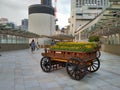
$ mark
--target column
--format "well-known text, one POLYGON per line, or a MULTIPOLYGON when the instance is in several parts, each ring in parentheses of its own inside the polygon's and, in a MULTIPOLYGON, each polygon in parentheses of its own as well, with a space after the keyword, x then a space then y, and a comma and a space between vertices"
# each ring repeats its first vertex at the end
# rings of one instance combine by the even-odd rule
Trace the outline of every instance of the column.
POLYGON ((88 4, 90 4, 90 0, 88 0, 88 4))
POLYGON ((97 5, 97 0, 94 0, 94 4, 97 5))
POLYGON ((113 46, 114 42, 114 37, 115 36, 111 35, 111 43, 113 46))
POLYGON ((118 44, 120 45, 120 33, 118 33, 118 42, 119 40, 118 44))
POLYGON ((107 0, 104 0, 104 5, 106 8, 107 4, 107 0))
POLYGON ((104 5, 103 4, 103 0, 100 0, 101 4, 100 2, 100 6, 104 5))
POLYGON ((118 44, 118 38, 117 34, 113 34, 115 35, 114 40, 115 38, 115 44, 118 44))
POLYGON ((109 35, 109 44, 112 44, 112 35, 109 35))
POLYGON ((82 7, 84 4, 85 6, 85 0, 81 0, 82 7))
POLYGON ((107 37, 107 41, 103 43, 109 44, 109 34, 107 37))
POLYGON ((97 6, 100 6, 101 4, 101 0, 97 0, 97 6))
POLYGON ((101 6, 105 6, 105 0, 103 0, 103 5, 101 6))
POLYGON ((88 0, 87 4, 88 2, 88 6, 90 4, 90 0, 88 0))
POLYGON ((93 5, 93 0, 91 0, 91 4, 93 5))
POLYGON ((79 7, 83 6, 82 5, 82 0, 79 0, 79 7))
POLYGON ((8 37, 8 43, 11 43, 11 35, 6 36, 8 37))
POLYGON ((88 4, 88 0, 86 0, 86 4, 88 4))
POLYGON ((112 37, 112 44, 115 44, 115 34, 113 34, 112 37))
POLYGON ((18 42, 18 36, 16 36, 16 45, 18 42))
POLYGON ((90 5, 92 5, 92 0, 90 0, 90 5))
POLYGON ((114 36, 114 44, 117 44, 117 37, 115 33, 114 36))
POLYGON ((119 44, 119 34, 117 32, 116 37, 116 44, 119 44))
POLYGON ((76 7, 78 7, 79 3, 79 2, 80 1, 76 0, 76 7))
POLYGON ((90 2, 91 5, 93 5, 92 0, 90 2))
POLYGON ((106 0, 106 4, 107 6, 111 4, 110 3, 108 0, 106 0))
POLYGON ((75 34, 75 41, 77 41, 77 38, 75 34))
POLYGON ((2 36, 1 38, 2 35, 0 33, 0 42, 1 44, 1 40, 2 36))
POLYGON ((17 45, 17 36, 15 36, 15 42, 17 45))
POLYGON ((81 35, 79 31, 79 42, 81 39, 81 35))
POLYGON ((83 0, 85 4, 86 4, 86 0, 83 0))
POLYGON ((41 4, 43 4, 43 0, 41 0, 41 4))
POLYGON ((108 44, 111 44, 110 39, 110 35, 108 35, 108 44))

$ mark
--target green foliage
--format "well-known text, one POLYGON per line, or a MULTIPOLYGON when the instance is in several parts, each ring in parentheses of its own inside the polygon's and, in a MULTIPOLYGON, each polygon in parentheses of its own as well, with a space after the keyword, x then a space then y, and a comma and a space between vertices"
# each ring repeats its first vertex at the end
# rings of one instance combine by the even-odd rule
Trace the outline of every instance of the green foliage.
POLYGON ((99 37, 97 36, 90 36, 88 41, 91 42, 98 42, 99 41, 99 37))
POLYGON ((52 50, 58 50, 62 51, 60 50, 65 51, 72 51, 75 52, 73 51, 78 52, 90 52, 94 50, 95 50, 96 46, 97 47, 96 43, 88 42, 58 42, 60 43, 55 43, 57 44, 53 46, 49 49, 52 50))

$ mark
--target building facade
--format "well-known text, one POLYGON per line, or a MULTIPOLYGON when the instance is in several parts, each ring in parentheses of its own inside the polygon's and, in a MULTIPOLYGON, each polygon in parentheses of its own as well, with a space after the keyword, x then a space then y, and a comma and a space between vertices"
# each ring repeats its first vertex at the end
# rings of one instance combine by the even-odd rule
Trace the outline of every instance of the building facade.
POLYGON ((108 0, 71 0, 71 9, 70 24, 70 31, 72 35, 76 37, 76 40, 74 41, 80 41, 80 33, 78 33, 79 30, 80 32, 80 29, 90 22, 92 20, 98 16, 104 9, 105 8, 108 6, 108 0), (75 33, 76 31, 78 32, 76 33, 75 33))
POLYGON ((111 4, 109 8, 107 8, 103 14, 102 18, 100 19, 98 23, 96 23, 95 27, 94 27, 92 31, 91 29, 90 36, 92 35, 95 35, 100 37, 102 42, 105 44, 114 45, 120 45, 120 1, 118 0, 110 0, 110 4, 111 4))
POLYGON ((7 25, 8 21, 8 19, 6 18, 0 18, 0 24, 5 25, 7 25))
POLYGON ((61 29, 56 30, 56 33, 54 34, 62 34, 67 35, 71 35, 70 32, 70 26, 68 25, 66 26, 65 26, 60 30, 61 29))
MULTIPOLYGON (((55 22, 54 9, 51 5, 51 0, 41 0, 41 4, 37 4, 29 6, 29 16, 28 29, 29 31, 40 35, 40 36, 45 35, 50 36, 54 34, 55 34, 55 22)), ((36 41, 41 45, 47 45, 51 43, 51 39, 44 37, 46 38, 40 38, 36 41)))
POLYGON ((51 0, 41 0, 41 4, 49 6, 52 6, 51 0))
POLYGON ((28 31, 28 19, 23 19, 21 22, 21 30, 28 31))
POLYGON ((93 29, 89 32, 91 34, 88 36, 99 36, 100 38, 101 43, 102 41, 102 46, 101 50, 104 51, 111 53, 113 53, 119 55, 120 55, 120 50, 119 52, 120 44, 120 0, 109 0, 110 2, 110 7, 106 8, 105 13, 104 11, 103 15, 99 21, 99 22, 94 25, 93 29))

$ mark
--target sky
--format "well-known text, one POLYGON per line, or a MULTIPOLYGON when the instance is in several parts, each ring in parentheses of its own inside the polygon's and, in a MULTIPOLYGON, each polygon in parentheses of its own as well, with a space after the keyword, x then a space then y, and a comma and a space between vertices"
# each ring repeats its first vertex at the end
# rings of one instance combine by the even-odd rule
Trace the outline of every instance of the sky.
MULTIPOLYGON (((21 25, 21 20, 24 19, 28 18, 28 7, 33 4, 39 4, 40 2, 40 0, 0 0, 0 19, 1 17, 4 18, 8 18, 9 23, 10 22, 13 22, 17 25, 21 25)), ((56 15, 58 19, 57 23, 60 27, 61 28, 67 25, 69 25, 68 23, 68 19, 70 16, 70 0, 57 0, 57 11, 56 15)), ((53 4, 54 6, 54 3, 53 4)))

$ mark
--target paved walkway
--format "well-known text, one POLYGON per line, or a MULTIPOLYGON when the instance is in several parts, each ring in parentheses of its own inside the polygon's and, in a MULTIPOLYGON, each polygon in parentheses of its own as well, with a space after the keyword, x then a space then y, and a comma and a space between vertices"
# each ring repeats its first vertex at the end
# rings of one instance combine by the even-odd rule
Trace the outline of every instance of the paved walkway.
POLYGON ((88 75, 84 77, 84 79, 77 81, 70 79, 66 72, 65 68, 51 72, 52 73, 46 73, 41 70, 39 63, 41 58, 41 54, 42 50, 40 50, 36 51, 33 55, 27 48, 27 50, 23 50, 6 52, 0 52, 0 54, 3 56, 0 56, 0 90, 120 90, 120 56, 113 55, 108 53, 102 52, 101 61, 101 68, 96 72, 88 75))

